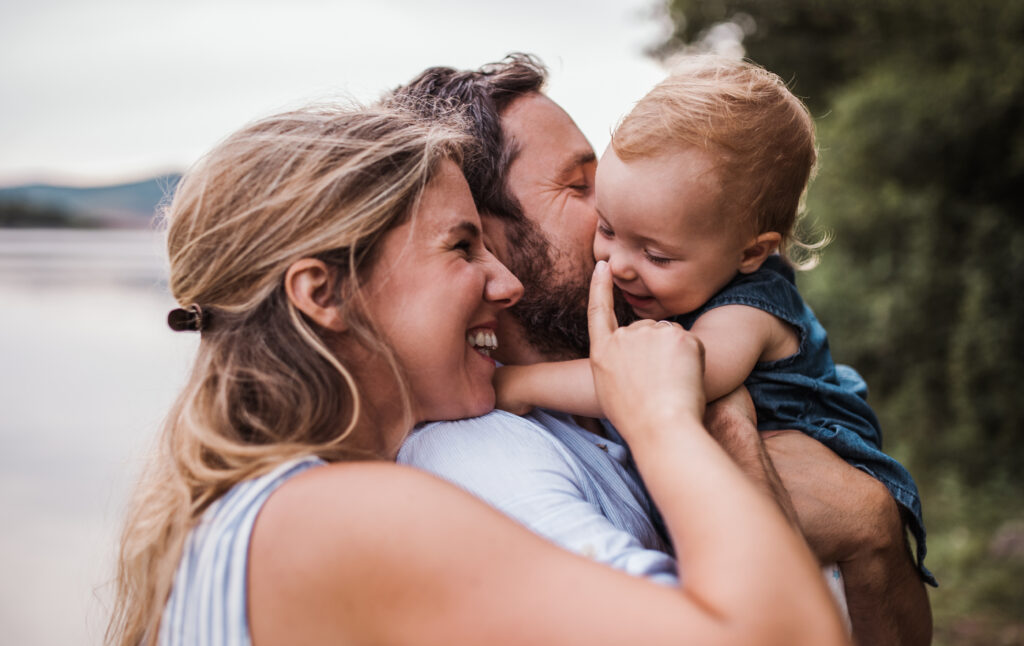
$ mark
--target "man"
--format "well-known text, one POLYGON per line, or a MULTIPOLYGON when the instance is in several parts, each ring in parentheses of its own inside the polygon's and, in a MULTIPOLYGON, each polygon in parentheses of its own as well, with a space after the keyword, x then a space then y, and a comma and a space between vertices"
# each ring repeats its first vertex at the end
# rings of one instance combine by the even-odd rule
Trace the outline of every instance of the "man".
MULTIPOLYGON (((596 157, 588 142, 567 114, 541 92, 547 74, 536 58, 515 55, 474 72, 433 67, 394 93, 393 101, 413 101, 425 113, 464 108, 481 152, 466 162, 466 175, 481 215, 489 246, 525 285, 524 297, 500 319, 499 360, 510 365, 573 358, 587 355, 586 311, 587 287, 594 262, 591 249, 596 219, 593 185, 596 157)), ((658 530, 656 514, 614 429, 593 420, 581 420, 539 409, 523 419, 500 411, 480 418, 432 425, 413 435, 398 457, 457 483, 561 545, 636 574, 659 580, 674 579, 674 563, 658 530)), ((855 636, 864 644, 929 643, 932 622, 927 597, 907 548, 900 511, 882 484, 843 462, 821 444, 797 432, 778 433, 762 441, 739 394, 726 404, 710 407, 709 429, 744 469, 798 517, 799 525, 821 561, 842 563, 855 636)))

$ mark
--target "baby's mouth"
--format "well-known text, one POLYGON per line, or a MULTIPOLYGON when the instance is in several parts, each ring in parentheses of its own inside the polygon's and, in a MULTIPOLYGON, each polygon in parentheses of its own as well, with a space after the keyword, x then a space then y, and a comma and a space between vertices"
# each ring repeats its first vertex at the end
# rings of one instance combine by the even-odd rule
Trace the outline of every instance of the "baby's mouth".
POLYGON ((629 305, 634 308, 641 307, 648 305, 654 301, 654 296, 641 296, 633 294, 620 288, 620 290, 624 298, 629 305))
POLYGON ((495 331, 489 328, 476 328, 468 331, 466 336, 467 342, 474 350, 486 357, 490 357, 492 352, 498 348, 498 344, 495 331))

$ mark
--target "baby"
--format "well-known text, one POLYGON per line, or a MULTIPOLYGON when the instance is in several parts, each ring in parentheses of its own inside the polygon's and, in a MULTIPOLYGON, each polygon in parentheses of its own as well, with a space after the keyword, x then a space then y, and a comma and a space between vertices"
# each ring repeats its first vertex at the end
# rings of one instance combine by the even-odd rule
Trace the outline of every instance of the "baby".
MULTIPOLYGON (((919 566, 926 550, 918 491, 908 471, 880 450, 881 436, 877 419, 865 400, 867 387, 855 370, 832 363, 825 331, 797 292, 789 253, 801 245, 793 236, 801 199, 816 161, 814 124, 806 108, 777 76, 752 64, 713 57, 696 57, 645 96, 620 124, 598 166, 596 180, 598 220, 594 244, 594 257, 608 262, 616 286, 638 317, 678 322, 700 338, 706 350, 705 389, 709 402, 745 385, 755 403, 759 430, 799 429, 827 446, 841 457, 884 483, 904 512, 916 541, 919 566)), ((505 367, 497 374, 498 407, 521 414, 536 406, 592 417, 603 417, 595 395, 589 362, 585 360, 505 367)))

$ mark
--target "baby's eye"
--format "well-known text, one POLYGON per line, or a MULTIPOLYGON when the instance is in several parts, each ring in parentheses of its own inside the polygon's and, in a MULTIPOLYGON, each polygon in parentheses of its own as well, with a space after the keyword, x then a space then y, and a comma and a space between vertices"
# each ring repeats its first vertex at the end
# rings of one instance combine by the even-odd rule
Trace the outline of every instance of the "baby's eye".
POLYGON ((597 226, 597 230, 601 235, 605 237, 610 238, 614 236, 614 232, 606 225, 599 222, 597 226))
POLYGON ((644 251, 645 255, 647 259, 651 262, 656 264, 663 265, 668 264, 673 259, 654 254, 649 251, 644 251))

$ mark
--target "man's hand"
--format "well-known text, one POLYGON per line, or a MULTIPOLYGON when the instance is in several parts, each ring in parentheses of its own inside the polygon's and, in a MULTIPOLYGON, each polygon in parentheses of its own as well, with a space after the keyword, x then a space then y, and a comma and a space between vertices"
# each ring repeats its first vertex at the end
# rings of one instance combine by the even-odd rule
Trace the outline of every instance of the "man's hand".
POLYGON ((842 568, 855 638, 862 646, 887 645, 925 645, 931 642, 932 620, 929 602, 906 542, 903 522, 894 499, 879 481, 846 463, 824 445, 798 431, 763 433, 768 453, 792 501, 805 536, 821 562, 838 562, 842 568))
POLYGON ((704 421, 706 427, 712 436, 758 487, 775 500, 787 518, 795 527, 799 527, 795 510, 787 492, 774 468, 757 430, 755 408, 746 388, 740 387, 733 392, 709 404, 706 410, 704 421))

